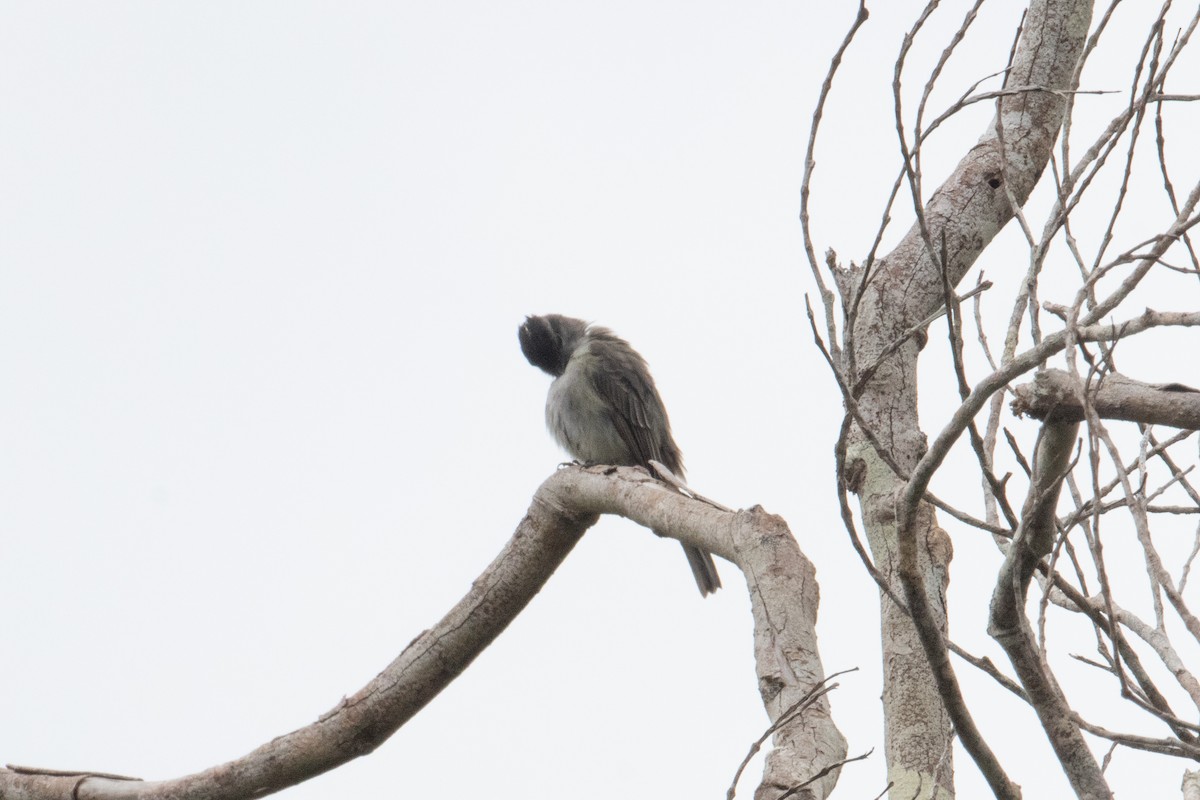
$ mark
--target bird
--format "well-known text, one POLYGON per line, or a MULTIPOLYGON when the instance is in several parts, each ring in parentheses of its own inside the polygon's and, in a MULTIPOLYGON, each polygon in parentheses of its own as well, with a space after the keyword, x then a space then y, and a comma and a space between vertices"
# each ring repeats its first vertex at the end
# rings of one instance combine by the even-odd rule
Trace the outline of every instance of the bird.
MULTIPOLYGON (((682 481, 684 474, 682 454, 671 433, 667 412, 643 357, 609 329, 556 313, 542 316, 528 316, 517 332, 521 349, 528 362, 553 377, 545 408, 546 425, 554 438, 574 459, 587 464, 646 467, 654 474, 650 461, 658 461, 682 481)), ((720 578, 711 554, 695 546, 681 543, 702 597, 721 588, 720 578)))

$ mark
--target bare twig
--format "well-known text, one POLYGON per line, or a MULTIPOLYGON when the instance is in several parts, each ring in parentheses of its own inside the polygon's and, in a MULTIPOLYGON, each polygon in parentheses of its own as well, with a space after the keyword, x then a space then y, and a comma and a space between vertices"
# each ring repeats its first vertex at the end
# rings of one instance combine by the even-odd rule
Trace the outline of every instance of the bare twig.
POLYGON ((831 60, 829 68, 822 85, 812 119, 805 158, 805 167, 801 185, 801 202, 800 219, 805 251, 824 307, 826 327, 832 347, 837 348, 836 326, 834 320, 834 299, 832 293, 823 281, 812 241, 810 228, 809 201, 812 175, 816 165, 814 154, 819 126, 823 115, 825 103, 832 89, 832 83, 843 57, 861 26, 865 23, 869 15, 865 0, 860 0, 859 8, 853 23, 831 60))
MULTIPOLYGON (((794 721, 819 698, 837 688, 840 684, 830 683, 837 677, 855 671, 859 668, 855 667, 834 673, 828 676, 819 684, 813 687, 798 699, 769 726, 751 746, 737 769, 726 794, 727 800, 733 800, 737 786, 745 769, 756 754, 760 751, 761 747, 776 731, 794 721)), ((818 777, 828 773, 823 771, 818 777)))

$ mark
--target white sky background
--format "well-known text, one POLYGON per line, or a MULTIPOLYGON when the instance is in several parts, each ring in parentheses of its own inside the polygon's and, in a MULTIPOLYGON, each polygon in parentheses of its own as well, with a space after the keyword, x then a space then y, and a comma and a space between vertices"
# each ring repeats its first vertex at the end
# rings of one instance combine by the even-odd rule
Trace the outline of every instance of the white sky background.
MULTIPOLYGON (((852 754, 876 753, 843 771, 840 797, 872 797, 884 787, 875 587, 853 555, 835 508, 832 450, 841 402, 803 320, 803 293, 812 291, 796 221, 805 134, 825 66, 854 14, 854 3, 149 3, 0 4, 0 526, 5 568, 0 601, 8 645, 0 670, 0 762, 173 777, 228 760, 313 719, 361 686, 454 603, 512 533, 537 486, 563 458, 543 428, 546 377, 522 359, 515 332, 525 314, 556 311, 599 321, 629 339, 651 362, 696 489, 731 506, 761 505, 785 516, 821 578, 820 642, 828 671, 858 666, 831 699, 852 754)), ((500 797, 721 797, 746 749, 767 724, 754 682, 748 602, 735 568, 721 564, 727 589, 702 603, 678 547, 620 520, 605 520, 589 534, 524 614, 465 674, 376 753, 283 794, 292 798, 490 793, 500 797)), ((828 113, 814 194, 816 246, 859 261, 865 255, 898 163, 890 104, 892 60, 919 4, 880 3, 849 56, 828 113)), ((1032 714, 962 667, 980 721, 1029 797, 1060 797, 1066 786, 1032 714)), ((1007 663, 982 633, 995 550, 977 534, 954 531, 954 634, 975 651, 1007 663)), ((984 14, 932 107, 939 111, 972 82, 1004 67, 1019 4, 995 3, 984 14)), ((982 105, 947 127, 925 159, 930 188, 979 135, 992 111, 982 105)), ((1113 764, 1140 797, 1176 792, 1183 764, 1158 758, 1140 775, 1125 752, 1113 764)), ((937 14, 911 74, 918 89, 965 5, 937 14)), ((1115 34, 1111 69, 1088 88, 1124 88, 1135 49, 1115 34)), ((1026 269, 1020 248, 990 251, 983 269, 1001 285, 1026 269)), ((1194 360, 1135 377, 1200 383, 1194 360)), ((960 797, 984 792, 972 763, 958 752, 960 797)), ((1185 296, 1162 295, 1158 308, 1196 308, 1194 277, 1185 296)), ((947 369, 937 328, 926 372, 947 369)), ((1164 226, 1161 206, 1147 206, 1146 235, 1164 226)), ((927 433, 947 405, 928 392, 927 433)), ((974 478, 957 495, 979 509, 974 478)), ((986 307, 1004 324, 1007 293, 986 307)), ((1194 160, 1177 181, 1185 193, 1197 175, 1194 160)), ((753 766, 741 788, 748 797, 760 771, 753 766)), ((1012 423, 1031 447, 1035 426, 1012 423)))

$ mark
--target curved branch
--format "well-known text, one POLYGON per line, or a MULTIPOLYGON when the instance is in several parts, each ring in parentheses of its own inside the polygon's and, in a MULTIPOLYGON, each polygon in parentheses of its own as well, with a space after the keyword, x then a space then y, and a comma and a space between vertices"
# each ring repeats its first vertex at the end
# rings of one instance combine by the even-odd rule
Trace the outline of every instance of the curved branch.
MULTIPOLYGON (((310 725, 274 739, 242 757, 195 774, 164 781, 129 780, 110 775, 21 768, 0 770, 0 797, 9 800, 229 800, 264 796, 301 782, 375 750, 449 684, 518 616, 601 513, 618 513, 656 531, 733 560, 745 573, 753 601, 759 686, 772 720, 824 679, 815 639, 817 590, 814 571, 783 521, 758 509, 731 513, 668 489, 639 468, 573 467, 557 471, 540 486, 513 536, 464 597, 434 627, 421 633, 373 680, 310 725)), ((845 758, 845 741, 831 722, 828 704, 822 697, 795 724, 787 723, 776 735, 776 749, 769 758, 764 783, 795 785, 845 758)), ((826 796, 836 781, 836 773, 823 775, 815 798, 826 796)))

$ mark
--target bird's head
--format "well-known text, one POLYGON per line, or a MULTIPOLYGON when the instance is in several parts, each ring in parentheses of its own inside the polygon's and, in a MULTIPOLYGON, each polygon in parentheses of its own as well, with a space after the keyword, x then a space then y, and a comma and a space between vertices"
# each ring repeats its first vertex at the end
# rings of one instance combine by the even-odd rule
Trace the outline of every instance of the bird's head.
POLYGON ((572 354, 587 335, 588 325, 585 321, 556 314, 540 316, 528 316, 519 329, 518 334, 522 352, 530 363, 555 377, 561 376, 565 370, 572 354))

